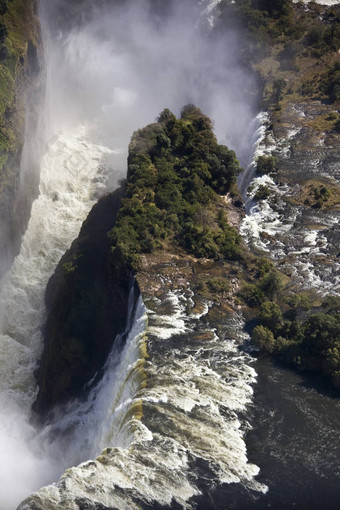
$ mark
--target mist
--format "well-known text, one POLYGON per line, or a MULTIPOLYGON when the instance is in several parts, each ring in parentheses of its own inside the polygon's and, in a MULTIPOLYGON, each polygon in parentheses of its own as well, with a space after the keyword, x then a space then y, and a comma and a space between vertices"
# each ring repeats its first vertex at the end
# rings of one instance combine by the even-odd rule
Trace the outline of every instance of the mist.
POLYGON ((218 141, 229 146, 245 165, 250 147, 247 129, 256 113, 255 96, 249 93, 254 87, 253 77, 240 65, 238 51, 238 34, 234 32, 217 35, 212 28, 216 1, 180 0, 161 2, 144 0, 76 2, 71 6, 61 0, 43 0, 40 6, 46 70, 45 99, 37 138, 49 140, 41 167, 40 197, 33 206, 31 219, 23 246, 22 262, 18 258, 8 278, 9 283, 3 292, 0 302, 6 301, 9 288, 15 287, 11 322, 6 321, 6 308, 2 308, 2 339, 6 338, 1 349, 0 401, 2 405, 2 416, 0 422, 0 441, 2 456, 0 467, 0 508, 11 510, 27 495, 43 485, 53 482, 70 463, 79 461, 78 442, 74 441, 75 451, 60 452, 57 460, 58 438, 54 437, 52 449, 46 431, 37 431, 30 424, 30 409, 36 394, 33 372, 42 350, 41 328, 45 320, 44 291, 48 280, 62 254, 76 236, 83 220, 98 196, 117 186, 118 181, 126 175, 126 162, 129 141, 134 131, 154 121, 165 107, 179 115, 184 104, 193 103, 212 119, 218 141), (71 192, 76 194, 86 184, 88 191, 82 190, 85 206, 68 198, 71 192), (41 258, 45 265, 43 269, 31 263, 29 257, 38 265, 41 258), (69 181, 61 171, 75 173, 69 181))
MULTIPOLYGON (((253 87, 252 77, 241 68, 237 51, 238 33, 213 34, 209 22, 213 14, 212 7, 218 2, 182 1, 166 2, 166 8, 159 3, 145 0, 131 0, 124 2, 101 3, 101 8, 93 6, 90 2, 82 4, 88 18, 85 24, 79 23, 69 31, 61 25, 52 31, 52 39, 47 50, 49 113, 54 134, 68 125, 80 122, 91 125, 91 130, 101 143, 121 152, 122 156, 115 171, 123 175, 126 171, 126 159, 128 143, 134 131, 153 121, 165 107, 177 115, 185 104, 192 103, 213 119, 218 140, 233 149, 242 159, 247 141, 245 135, 246 129, 254 115, 255 98, 248 96, 253 87)), ((47 20, 52 7, 54 20, 57 5, 55 1, 45 4, 43 17, 47 20)))

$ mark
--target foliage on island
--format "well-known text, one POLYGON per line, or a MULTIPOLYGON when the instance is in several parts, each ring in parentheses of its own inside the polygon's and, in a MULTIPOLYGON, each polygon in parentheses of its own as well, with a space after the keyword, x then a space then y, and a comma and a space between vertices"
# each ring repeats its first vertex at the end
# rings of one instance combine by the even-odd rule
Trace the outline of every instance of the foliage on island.
POLYGON ((115 227, 109 232, 113 264, 128 263, 134 271, 138 270, 141 253, 150 253, 171 245, 171 249, 181 249, 198 258, 237 260, 241 258, 240 237, 236 229, 228 224, 220 195, 224 195, 228 192, 236 196, 236 178, 241 169, 234 153, 225 146, 218 144, 213 133, 211 120, 193 105, 187 105, 182 111, 180 120, 167 109, 162 112, 156 122, 135 133, 130 144, 128 164, 127 192, 117 219, 115 227))
POLYGON ((274 173, 277 171, 278 158, 271 155, 262 155, 256 158, 256 173, 259 175, 264 175, 274 173))
POLYGON ((331 295, 325 297, 320 304, 312 306, 312 298, 305 293, 286 294, 282 279, 278 271, 273 269, 258 279, 256 283, 244 285, 240 293, 240 297, 247 306, 254 309, 258 324, 252 329, 252 339, 255 345, 263 352, 271 353, 286 363, 303 370, 318 372, 330 377, 335 387, 340 387, 340 297, 331 295))

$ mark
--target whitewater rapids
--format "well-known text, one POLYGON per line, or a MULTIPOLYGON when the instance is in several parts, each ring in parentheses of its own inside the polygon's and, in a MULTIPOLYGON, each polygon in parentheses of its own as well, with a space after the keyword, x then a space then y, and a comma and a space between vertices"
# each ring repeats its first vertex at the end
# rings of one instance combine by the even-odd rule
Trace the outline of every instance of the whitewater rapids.
POLYGON ((35 429, 29 424, 30 408, 36 396, 37 388, 33 373, 42 350, 41 328, 45 318, 44 294, 47 283, 61 257, 78 233, 82 223, 98 196, 106 187, 106 170, 112 152, 103 146, 93 144, 87 139, 85 125, 61 133, 50 142, 46 153, 42 160, 40 181, 39 196, 33 204, 30 221, 22 242, 21 249, 3 283, 0 299, 1 315, 0 360, 0 443, 3 447, 0 464, 0 507, 7 510, 14 508, 29 492, 58 476, 65 465, 61 458, 52 463, 46 445, 40 444, 35 429))
MULTIPOLYGON (((44 488, 21 505, 20 510, 38 509, 77 508, 79 504, 93 509, 99 504, 124 510, 137 510, 154 504, 171 505, 174 501, 183 508, 193 508, 189 499, 201 493, 200 485, 206 476, 207 490, 216 484, 239 483, 251 490, 265 492, 267 488, 254 479, 259 471, 258 467, 248 462, 244 437, 250 427, 243 416, 252 398, 256 374, 252 366, 252 358, 238 348, 245 342, 242 319, 236 316, 227 320, 223 333, 218 334, 200 319, 208 313, 209 303, 200 315, 186 312, 192 294, 188 286, 185 292, 170 291, 160 303, 157 298, 144 311, 140 304, 135 323, 127 343, 126 350, 140 355, 135 358, 123 355, 119 369, 125 381, 117 395, 125 394, 111 408, 102 424, 106 431, 102 443, 107 447, 95 458, 68 470, 57 483, 44 488), (130 375, 124 377, 123 373, 132 375, 137 384, 133 387, 129 385, 130 375), (120 429, 128 432, 123 442, 117 433, 120 429), (124 386, 128 387, 131 393, 123 392, 124 386), (108 430, 117 431, 110 436, 108 430)), ((107 387, 105 382, 98 394, 107 387)))

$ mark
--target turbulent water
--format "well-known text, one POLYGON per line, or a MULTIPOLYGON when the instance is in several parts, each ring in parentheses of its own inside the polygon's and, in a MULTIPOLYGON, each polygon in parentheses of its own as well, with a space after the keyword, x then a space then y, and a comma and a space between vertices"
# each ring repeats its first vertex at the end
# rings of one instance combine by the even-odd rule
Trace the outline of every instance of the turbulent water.
MULTIPOLYGON (((244 99, 252 81, 237 64, 237 34, 229 34, 224 38, 210 38, 216 2, 170 2, 172 8, 156 14, 148 8, 149 2, 118 2, 116 6, 88 10, 86 22, 81 16, 55 27, 60 1, 41 2, 41 12, 47 68, 46 122, 51 138, 41 163, 39 197, 33 204, 31 217, 20 252, 4 282, 1 297, 0 398, 1 407, 0 426, 1 469, 0 474, 0 509, 11 510, 30 493, 52 482, 21 506, 21 510, 40 508, 116 508, 129 510, 167 505, 183 508, 225 508, 225 501, 214 494, 222 487, 235 487, 255 500, 266 493, 268 477, 261 479, 257 459, 264 460, 257 452, 249 462, 245 439, 250 430, 248 420, 256 378, 253 359, 242 347, 248 336, 243 333, 243 318, 231 315, 218 333, 208 319, 209 302, 196 315, 191 308, 192 293, 189 287, 165 293, 160 300, 139 304, 125 346, 118 341, 107 363, 104 377, 85 402, 76 401, 56 410, 54 421, 40 431, 30 424, 30 408, 37 391, 33 372, 42 349, 41 328, 45 319, 44 292, 47 282, 60 258, 78 233, 82 222, 96 199, 107 190, 111 190, 126 172, 125 161, 129 139, 133 131, 151 122, 167 106, 177 114, 185 103, 195 103, 214 120, 218 140, 235 149, 245 165, 249 151, 251 163, 240 184, 244 193, 255 175, 254 155, 264 151, 265 113, 254 119, 254 107, 244 99)), ((261 229, 270 234, 290 233, 293 225, 267 203, 259 207, 249 199, 247 206, 248 215, 242 226, 243 237, 258 248, 269 250, 269 246, 260 235, 261 229)), ((298 233, 304 244, 299 247, 301 264, 309 264, 303 257, 305 247, 321 250, 320 239, 302 229, 298 233)), ((280 241, 270 249, 274 257, 280 257, 280 241)), ((319 278, 313 266, 310 278, 319 278)), ((265 181, 270 186, 276 187, 275 182, 265 181)))
MULTIPOLYGON (((32 500, 47 509, 59 504, 66 508, 76 505, 92 508, 97 504, 122 509, 148 508, 154 504, 169 505, 175 502, 184 508, 191 508, 190 498, 208 493, 218 484, 237 483, 256 492, 265 492, 267 488, 254 480, 259 471, 256 466, 248 462, 244 436, 248 428, 244 413, 251 400, 256 376, 250 356, 238 349, 245 339, 242 329, 242 319, 236 316, 226 321, 224 331, 217 332, 204 320, 209 308, 208 302, 201 313, 187 313, 192 294, 188 285, 184 291, 171 291, 149 303, 146 312, 148 323, 145 332, 148 354, 146 359, 138 361, 142 351, 143 338, 138 330, 143 321, 143 317, 136 321, 125 350, 136 353, 138 358, 123 355, 117 377, 122 383, 123 396, 113 390, 105 379, 101 385, 105 400, 100 400, 99 407, 107 405, 114 395, 119 395, 119 407, 113 400, 105 418, 99 413, 100 423, 106 429, 111 428, 111 435, 105 433, 98 445, 109 445, 96 460, 90 461, 68 471, 57 485, 45 488, 32 500), (126 425, 129 431, 127 444, 120 440, 121 431, 126 425), (135 377, 136 385, 130 385, 131 374, 135 377), (143 421, 136 419, 143 411, 143 421), (147 381, 147 387, 143 383, 143 374, 147 381), (118 421, 123 417, 124 427, 118 421)), ((19 507, 24 510, 32 503, 19 507)))
MULTIPOLYGON (((313 288, 322 293, 338 293, 340 289, 340 264, 337 258, 339 236, 339 215, 337 211, 324 209, 319 210, 301 205, 293 205, 289 201, 299 187, 298 183, 280 184, 271 175, 256 176, 256 160, 257 156, 274 154, 279 156, 282 161, 294 159, 290 149, 301 129, 288 129, 284 139, 274 140, 273 136, 268 130, 268 116, 263 112, 256 117, 257 128, 253 142, 253 152, 246 174, 241 177, 240 188, 245 198, 247 214, 240 228, 241 235, 251 247, 271 257, 279 263, 284 270, 291 274, 294 281, 303 289, 313 288), (266 185, 271 192, 269 199, 258 201, 252 199, 260 185, 266 185), (330 263, 323 263, 326 256, 330 263)), ((326 145, 315 148, 314 155, 310 155, 307 168, 299 161, 293 162, 296 167, 296 175, 299 172, 309 178, 319 178, 326 173, 329 179, 338 179, 338 161, 333 160, 326 145)))
POLYGON ((23 239, 20 253, 16 258, 3 286, 1 296, 1 332, 0 355, 1 361, 0 384, 1 414, 0 428, 1 432, 1 441, 5 446, 1 459, 0 501, 3 509, 13 508, 13 500, 19 502, 33 487, 51 479, 51 472, 56 476, 61 470, 57 460, 54 466, 47 460, 34 439, 35 432, 27 421, 36 393, 36 385, 33 373, 42 348, 41 329, 45 315, 44 294, 47 282, 60 258, 79 231, 81 224, 94 202, 96 195, 105 187, 105 174, 104 167, 109 151, 103 147, 95 145, 87 140, 85 127, 63 133, 51 141, 41 164, 40 191, 39 198, 34 202, 28 227, 23 239), (23 452, 22 462, 18 462, 17 451, 23 452), (17 479, 21 480, 18 488, 17 479))

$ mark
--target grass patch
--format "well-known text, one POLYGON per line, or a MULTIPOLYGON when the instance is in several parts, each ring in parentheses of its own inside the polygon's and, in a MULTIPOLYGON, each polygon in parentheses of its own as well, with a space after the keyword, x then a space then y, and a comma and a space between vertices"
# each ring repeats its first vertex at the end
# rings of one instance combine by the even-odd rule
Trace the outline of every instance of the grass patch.
POLYGON ((331 208, 340 206, 340 185, 334 181, 311 179, 302 184, 301 188, 298 194, 288 199, 293 204, 304 204, 317 209, 320 208, 331 208))

